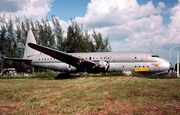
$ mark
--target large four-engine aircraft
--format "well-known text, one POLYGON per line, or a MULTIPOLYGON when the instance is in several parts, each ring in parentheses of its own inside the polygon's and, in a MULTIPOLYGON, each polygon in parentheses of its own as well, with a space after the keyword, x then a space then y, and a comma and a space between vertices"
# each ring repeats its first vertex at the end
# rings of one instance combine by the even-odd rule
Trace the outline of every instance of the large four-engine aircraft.
POLYGON ((33 34, 31 30, 29 30, 27 37, 24 54, 23 58, 5 58, 6 60, 10 60, 23 61, 27 64, 34 66, 42 67, 45 68, 53 70, 68 72, 99 72, 104 71, 102 72, 117 71, 125 71, 155 74, 159 74, 166 73, 173 68, 169 61, 159 57, 160 56, 151 53, 143 52, 105 52, 83 53, 67 53, 63 52, 43 46, 37 44, 33 34))

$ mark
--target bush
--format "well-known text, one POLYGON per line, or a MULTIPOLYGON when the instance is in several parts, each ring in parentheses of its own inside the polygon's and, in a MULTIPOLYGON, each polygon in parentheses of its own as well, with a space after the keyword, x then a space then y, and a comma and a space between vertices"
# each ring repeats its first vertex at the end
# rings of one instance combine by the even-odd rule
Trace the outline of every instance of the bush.
POLYGON ((30 77, 33 78, 54 78, 58 76, 58 73, 50 72, 45 72, 44 74, 40 74, 32 76, 30 77))

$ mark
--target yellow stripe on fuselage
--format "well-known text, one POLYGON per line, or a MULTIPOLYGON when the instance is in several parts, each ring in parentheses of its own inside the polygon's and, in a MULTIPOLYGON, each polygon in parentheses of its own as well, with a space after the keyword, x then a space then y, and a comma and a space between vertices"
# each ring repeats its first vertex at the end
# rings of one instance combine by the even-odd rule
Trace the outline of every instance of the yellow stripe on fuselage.
POLYGON ((146 67, 142 67, 144 68, 134 68, 134 71, 137 72, 144 72, 148 71, 148 68, 146 67))

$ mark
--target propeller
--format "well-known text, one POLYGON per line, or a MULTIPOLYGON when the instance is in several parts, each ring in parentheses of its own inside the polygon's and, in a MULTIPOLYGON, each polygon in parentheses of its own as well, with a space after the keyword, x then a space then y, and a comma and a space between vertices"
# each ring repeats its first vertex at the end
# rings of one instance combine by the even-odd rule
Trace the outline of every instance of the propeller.
POLYGON ((104 57, 107 59, 105 60, 106 64, 104 70, 107 71, 110 65, 110 63, 111 57, 106 57, 108 56, 104 57))
POLYGON ((103 68, 105 72, 106 71, 107 71, 110 65, 110 63, 111 57, 107 57, 107 55, 104 59, 103 61, 103 59, 99 60, 99 61, 96 66, 97 67, 103 68))

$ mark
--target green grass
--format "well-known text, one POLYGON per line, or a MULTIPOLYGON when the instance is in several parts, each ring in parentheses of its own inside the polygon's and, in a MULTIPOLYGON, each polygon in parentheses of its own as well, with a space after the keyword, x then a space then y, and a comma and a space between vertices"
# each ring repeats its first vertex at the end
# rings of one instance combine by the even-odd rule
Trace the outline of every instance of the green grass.
POLYGON ((111 72, 103 73, 105 72, 97 73, 82 73, 84 72, 75 74, 61 73, 59 74, 55 72, 44 72, 46 73, 36 75, 22 76, 23 75, 17 76, 0 76, 0 79, 27 79, 31 78, 29 79, 33 78, 48 79, 67 79, 71 78, 86 77, 97 77, 112 76, 121 76, 125 75, 121 72, 111 72))
POLYGON ((117 77, 110 76, 112 77, 90 77, 71 79, 60 79, 62 80, 48 79, 31 78, 25 79, 0 79, 0 114, 59 114, 69 115, 70 114, 108 114, 112 115, 117 114, 166 114, 176 114, 180 112, 180 78, 172 79, 153 79, 137 77, 117 77))

